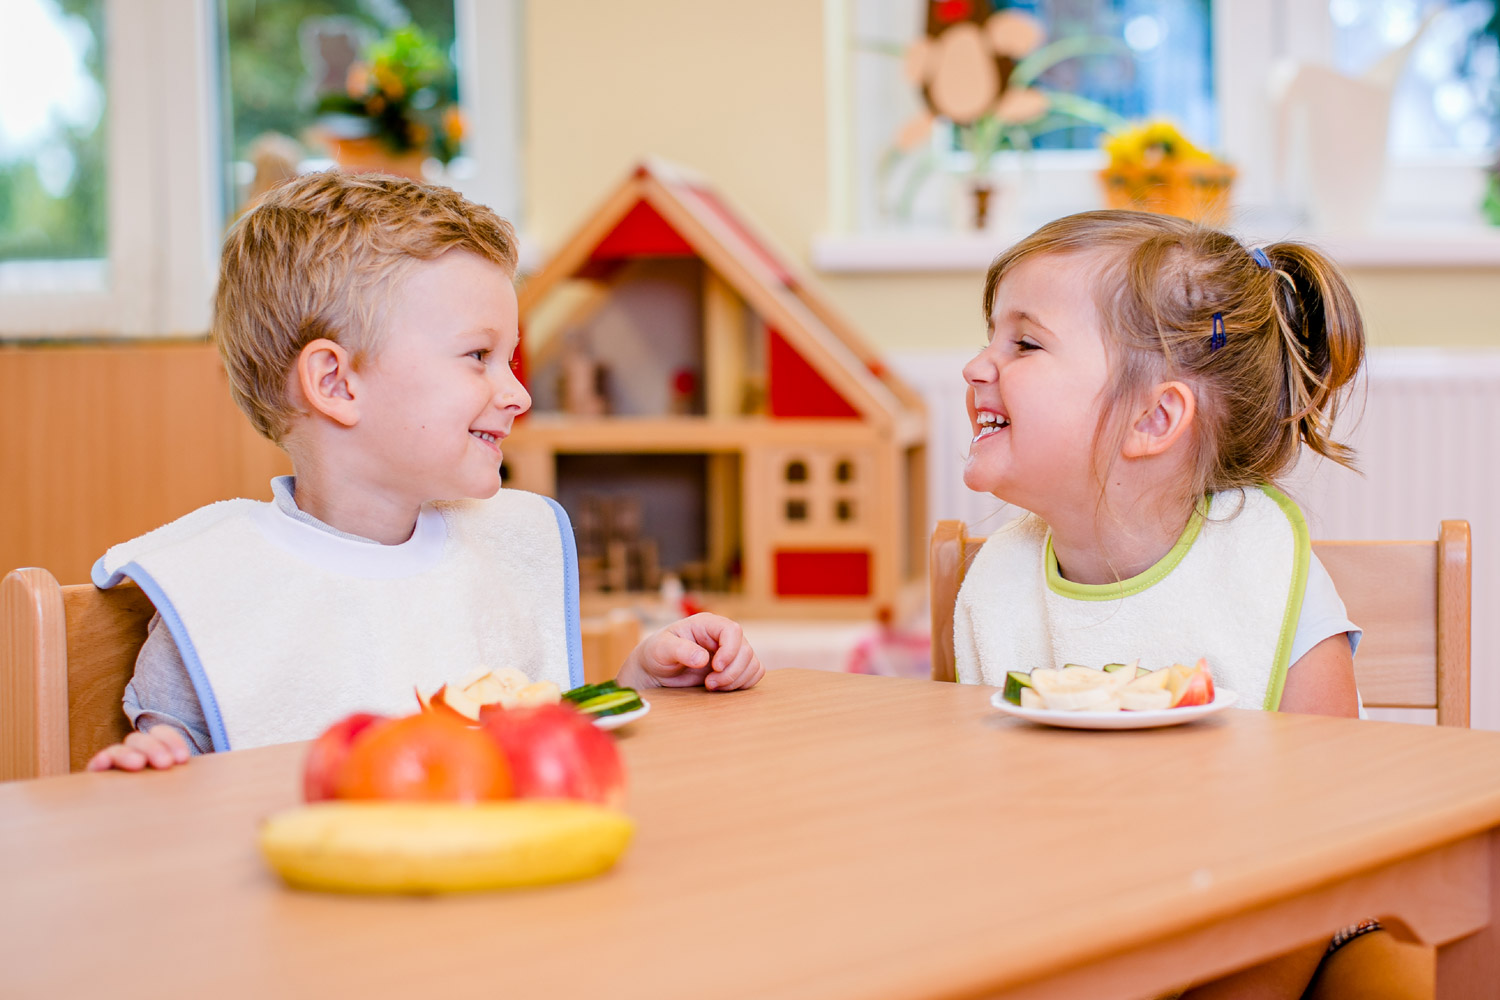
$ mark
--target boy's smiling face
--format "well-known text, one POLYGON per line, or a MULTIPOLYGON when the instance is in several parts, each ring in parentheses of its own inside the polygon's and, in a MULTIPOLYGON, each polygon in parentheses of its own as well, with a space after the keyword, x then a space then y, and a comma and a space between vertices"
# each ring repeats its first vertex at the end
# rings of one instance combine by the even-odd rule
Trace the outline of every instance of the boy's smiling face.
POLYGON ((1099 403, 1110 376, 1100 320, 1089 283, 1094 268, 1089 258, 1048 255, 1026 259, 1005 274, 997 290, 987 345, 964 368, 973 438, 963 477, 968 488, 989 493, 1046 517, 1048 509, 1060 503, 1092 503, 1097 496, 1093 450, 1099 403))
POLYGON ((366 484, 391 498, 414 502, 493 496, 500 486, 501 445, 517 417, 528 409, 532 400, 511 369, 518 346, 518 305, 511 278, 502 267, 468 251, 452 250, 434 260, 417 263, 392 289, 383 323, 384 333, 360 375, 359 419, 355 431, 366 484))

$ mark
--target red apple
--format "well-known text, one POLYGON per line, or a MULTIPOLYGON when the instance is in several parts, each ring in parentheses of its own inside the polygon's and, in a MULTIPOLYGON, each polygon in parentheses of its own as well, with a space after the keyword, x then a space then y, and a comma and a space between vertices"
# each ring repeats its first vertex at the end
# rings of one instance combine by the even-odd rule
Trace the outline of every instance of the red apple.
POLYGON ((517 798, 568 798, 595 802, 617 808, 623 805, 625 790, 624 769, 613 738, 568 704, 552 704, 506 709, 486 705, 481 716, 484 731, 501 747, 509 764, 517 798))
POLYGON ((337 775, 337 798, 467 802, 509 798, 513 789, 506 757, 484 733, 446 716, 429 711, 375 725, 354 742, 337 775))
POLYGON ((354 741, 372 724, 384 720, 382 716, 362 712, 352 714, 335 723, 313 742, 306 757, 304 769, 304 798, 309 802, 335 798, 339 773, 354 741))
POLYGON ((1179 664, 1169 668, 1174 673, 1169 685, 1173 694, 1172 707, 1188 707, 1208 704, 1214 700, 1214 688, 1211 674, 1205 659, 1200 659, 1196 665, 1191 669, 1179 664))

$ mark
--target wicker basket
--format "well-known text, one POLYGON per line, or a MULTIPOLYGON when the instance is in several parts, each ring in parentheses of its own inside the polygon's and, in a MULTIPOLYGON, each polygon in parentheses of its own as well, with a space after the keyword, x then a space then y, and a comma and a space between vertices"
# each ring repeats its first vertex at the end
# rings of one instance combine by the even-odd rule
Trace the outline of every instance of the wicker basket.
POLYGON ((1138 165, 1113 165, 1100 172, 1107 207, 1114 209, 1131 209, 1173 215, 1214 226, 1224 225, 1228 217, 1231 187, 1236 173, 1233 167, 1216 161, 1194 161, 1185 163, 1165 162, 1150 166, 1138 165))

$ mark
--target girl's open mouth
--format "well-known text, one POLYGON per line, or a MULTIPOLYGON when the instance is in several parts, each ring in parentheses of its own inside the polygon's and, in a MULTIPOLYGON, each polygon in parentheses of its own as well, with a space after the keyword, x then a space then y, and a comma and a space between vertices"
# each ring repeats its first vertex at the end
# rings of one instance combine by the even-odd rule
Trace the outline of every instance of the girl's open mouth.
POLYGON ((972 442, 976 442, 1010 426, 1009 420, 997 413, 986 411, 981 411, 976 414, 975 422, 977 427, 977 431, 972 442))

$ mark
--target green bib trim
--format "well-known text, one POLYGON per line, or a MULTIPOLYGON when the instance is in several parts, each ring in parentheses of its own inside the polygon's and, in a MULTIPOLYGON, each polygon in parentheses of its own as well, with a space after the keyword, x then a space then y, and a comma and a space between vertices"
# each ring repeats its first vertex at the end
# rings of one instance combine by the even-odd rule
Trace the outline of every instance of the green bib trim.
POLYGON ((1290 653, 1300 616, 1311 558, 1311 544, 1306 522, 1300 510, 1294 502, 1270 485, 1261 485, 1262 492, 1276 502, 1286 516, 1293 531, 1295 541, 1294 568, 1276 651, 1276 659, 1267 688, 1263 709, 1269 711, 1278 710, 1290 664, 1290 653))
POLYGON ((1061 578, 1049 531, 1045 544, 1045 574, 1047 586, 1052 592, 1069 599, 1087 601, 1112 601, 1143 592, 1169 575, 1187 554, 1201 530, 1206 503, 1194 511, 1181 535, 1166 555, 1150 568, 1127 580, 1106 584, 1080 584, 1061 578))
MULTIPOLYGON (((1300 617, 1311 556, 1310 538, 1304 517, 1294 502, 1271 485, 1261 485, 1262 492, 1276 503, 1286 517, 1293 533, 1295 547, 1293 573, 1276 648, 1275 661, 1267 687, 1263 708, 1268 711, 1278 710, 1290 664, 1290 652, 1300 617)), ((1048 588, 1060 597, 1084 601, 1106 601, 1117 600, 1143 592, 1169 575, 1187 554, 1201 530, 1207 502, 1193 513, 1180 538, 1160 561, 1137 576, 1116 583, 1095 585, 1074 583, 1061 577, 1049 532, 1045 544, 1045 577, 1048 588)))

